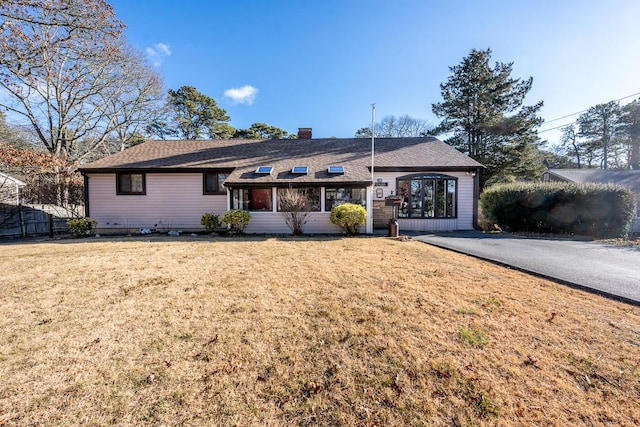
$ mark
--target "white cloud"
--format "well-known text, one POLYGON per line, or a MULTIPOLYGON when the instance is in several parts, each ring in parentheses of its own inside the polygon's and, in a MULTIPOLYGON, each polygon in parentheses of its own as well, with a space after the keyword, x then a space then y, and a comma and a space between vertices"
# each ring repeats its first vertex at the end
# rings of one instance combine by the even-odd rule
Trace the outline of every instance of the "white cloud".
POLYGON ((258 92, 258 89, 250 85, 246 85, 239 88, 232 88, 225 91, 224 94, 225 97, 231 99, 234 104, 243 104, 252 105, 258 92))
POLYGON ((154 45, 146 48, 146 54, 148 59, 154 67, 159 67, 162 63, 163 59, 166 57, 171 56, 171 51, 169 46, 163 43, 157 43, 154 45))

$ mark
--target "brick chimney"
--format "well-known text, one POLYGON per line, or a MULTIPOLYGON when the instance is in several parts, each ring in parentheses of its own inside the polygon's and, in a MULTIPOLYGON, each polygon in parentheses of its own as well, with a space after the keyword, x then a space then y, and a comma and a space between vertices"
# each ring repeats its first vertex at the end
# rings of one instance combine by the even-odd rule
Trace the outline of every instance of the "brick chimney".
POLYGON ((312 128, 298 128, 298 139, 312 139, 312 128))

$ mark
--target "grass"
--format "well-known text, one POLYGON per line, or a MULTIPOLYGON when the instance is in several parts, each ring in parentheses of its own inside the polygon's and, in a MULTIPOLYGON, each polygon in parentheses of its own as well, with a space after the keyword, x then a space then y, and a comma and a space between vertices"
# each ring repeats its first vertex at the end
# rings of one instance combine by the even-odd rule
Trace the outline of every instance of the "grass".
POLYGON ((248 426, 313 425, 466 426, 503 425, 640 425, 640 309, 417 242, 378 238, 268 238, 154 237, 150 238, 73 240, 47 243, 15 243, 0 246, 0 425, 227 425, 248 426))
POLYGON ((464 327, 460 327, 459 331, 459 335, 461 339, 476 347, 484 347, 487 343, 486 335, 482 330, 471 328, 464 327))

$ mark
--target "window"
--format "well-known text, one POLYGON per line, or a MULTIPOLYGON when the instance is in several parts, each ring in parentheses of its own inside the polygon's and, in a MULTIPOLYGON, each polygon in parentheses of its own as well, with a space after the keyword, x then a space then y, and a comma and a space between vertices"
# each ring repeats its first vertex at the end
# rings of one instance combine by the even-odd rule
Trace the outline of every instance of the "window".
POLYGON ((349 187, 345 188, 326 188, 325 195, 325 211, 330 211, 333 207, 343 203, 350 203, 359 204, 366 208, 366 189, 363 187, 349 187))
POLYGON ((398 216, 401 218, 454 218, 457 214, 457 179, 449 176, 437 174, 426 174, 398 178, 397 183, 397 193, 402 199, 398 216))
POLYGON ((255 172, 257 174, 263 174, 268 175, 272 173, 273 169, 273 167, 271 166, 261 166, 257 168, 255 172))
POLYGON ((291 171, 292 174, 305 174, 305 176, 308 172, 308 167, 306 166, 294 166, 291 171))
POLYGON ((227 174, 219 173, 203 173, 203 194, 207 195, 214 194, 225 194, 224 183, 227 177, 227 174))
POLYGON ((142 195, 146 194, 145 179, 145 174, 141 173, 116 173, 117 188, 116 195, 142 195))
POLYGON ((329 166, 327 172, 330 174, 344 174, 344 167, 342 166, 329 166))
MULTIPOLYGON (((306 196, 308 205, 309 207, 308 211, 315 212, 320 212, 320 203, 321 197, 320 192, 320 188, 314 187, 309 187, 305 188, 296 188, 292 190, 297 191, 305 196, 306 196)), ((289 188, 277 188, 278 206, 278 212, 283 212, 282 207, 281 198, 289 188)))
POLYGON ((272 188, 240 188, 238 189, 233 189, 232 194, 232 209, 239 209, 253 211, 272 211, 272 188))

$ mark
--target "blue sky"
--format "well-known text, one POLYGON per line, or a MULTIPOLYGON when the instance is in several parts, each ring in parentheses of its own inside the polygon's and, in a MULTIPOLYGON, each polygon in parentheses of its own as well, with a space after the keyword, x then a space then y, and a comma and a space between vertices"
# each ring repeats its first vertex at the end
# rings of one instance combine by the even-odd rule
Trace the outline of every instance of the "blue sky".
MULTIPOLYGON (((126 34, 131 43, 146 54, 171 90, 187 84, 214 98, 230 114, 233 127, 245 128, 256 122, 264 122, 296 133, 298 127, 312 127, 314 137, 352 137, 356 130, 371 123, 371 103, 376 103, 376 117, 407 114, 437 124, 438 120, 431 111, 431 104, 441 101, 439 85, 450 75, 449 67, 456 65, 473 49, 493 49, 492 62, 514 62, 512 77, 534 78, 533 88, 526 100, 527 104, 544 101, 542 116, 548 121, 584 110, 596 104, 640 93, 640 2, 633 0, 444 1, 414 0, 285 0, 281 1, 217 0, 108 0, 121 20, 127 25, 126 34)), ((542 125, 541 130, 575 121, 576 115, 542 125)), ((553 142, 559 138, 559 131, 541 132, 540 137, 553 142)), ((640 95, 621 100, 626 104, 640 95)))

